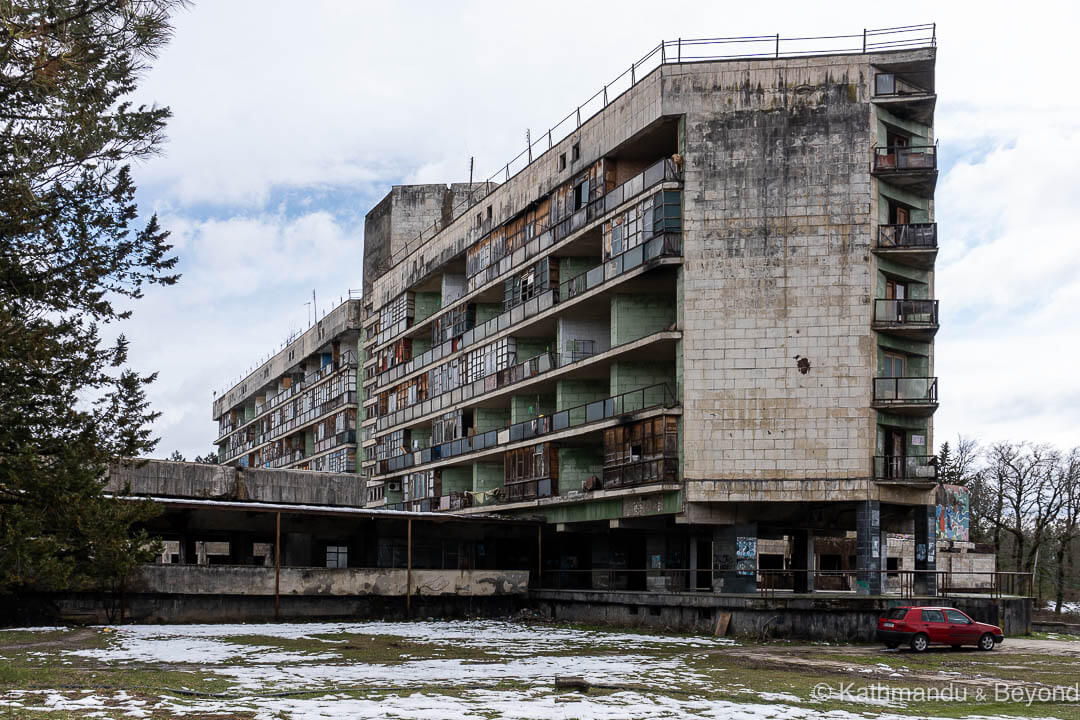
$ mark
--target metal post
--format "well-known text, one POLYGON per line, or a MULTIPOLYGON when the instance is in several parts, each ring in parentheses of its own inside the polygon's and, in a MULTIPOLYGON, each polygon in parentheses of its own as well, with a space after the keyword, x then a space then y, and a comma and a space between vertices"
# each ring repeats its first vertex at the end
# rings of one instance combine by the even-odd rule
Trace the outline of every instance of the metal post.
POLYGON ((548 137, 549 151, 552 147, 552 131, 553 130, 549 129, 548 133, 548 137))
POLYGON ((607 85, 603 85, 603 103, 604 107, 606 107, 608 103, 607 85))
POLYGON ((867 31, 864 27, 863 38, 862 52, 865 54, 866 53, 867 45, 867 31))
POLYGON ((677 53, 677 62, 681 63, 681 38, 682 37, 678 38, 677 53))
POLYGON ((508 181, 510 177, 509 168, 509 164, 508 162, 505 168, 505 176, 507 181, 508 181))
POLYGON ((576 112, 576 121, 577 127, 580 127, 581 123, 580 110, 580 106, 578 106, 576 112))
POLYGON ((407 618, 411 618, 411 580, 412 564, 411 560, 412 542, 412 518, 407 519, 407 576, 406 599, 406 604, 407 618))
POLYGON ((537 588, 542 587, 542 526, 538 524, 537 531, 538 552, 537 573, 537 588))
POLYGON ((280 570, 280 540, 281 514, 279 510, 276 514, 275 545, 275 598, 274 602, 275 614, 275 619, 279 619, 280 570))
POLYGON ((531 133, 530 129, 527 129, 526 132, 527 149, 528 155, 528 162, 530 163, 533 161, 531 143, 531 133))
POLYGON ((780 49, 780 36, 779 32, 776 36, 776 50, 775 52, 778 59, 780 52, 779 47, 780 49))
POLYGON ((636 65, 632 64, 630 69, 631 75, 631 85, 632 85, 636 84, 635 73, 635 66, 636 65))
POLYGON ((666 64, 666 41, 662 40, 660 45, 661 55, 661 64, 666 64))

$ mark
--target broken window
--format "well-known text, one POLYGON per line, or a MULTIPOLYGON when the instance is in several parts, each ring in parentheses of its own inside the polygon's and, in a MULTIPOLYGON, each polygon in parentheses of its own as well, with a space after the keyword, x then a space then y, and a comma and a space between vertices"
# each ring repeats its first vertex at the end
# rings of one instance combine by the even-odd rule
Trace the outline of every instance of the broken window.
POLYGON ((348 550, 347 546, 339 545, 328 545, 326 549, 326 568, 348 568, 348 550))

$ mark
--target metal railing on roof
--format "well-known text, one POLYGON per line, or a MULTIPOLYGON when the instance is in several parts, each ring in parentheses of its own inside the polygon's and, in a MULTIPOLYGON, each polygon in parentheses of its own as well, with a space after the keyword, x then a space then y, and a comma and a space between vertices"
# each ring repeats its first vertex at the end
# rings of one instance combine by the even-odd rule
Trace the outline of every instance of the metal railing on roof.
MULTIPOLYGON (((887 28, 867 29, 855 34, 799 37, 783 37, 779 33, 772 35, 664 40, 543 133, 537 135, 535 140, 527 133, 528 140, 525 148, 486 179, 476 182, 479 186, 453 208, 451 215, 455 218, 495 190, 491 185, 499 180, 508 181, 635 85, 658 67, 668 64, 736 59, 786 58, 828 54, 857 54, 932 47, 936 47, 936 22, 887 28)), ((437 221, 391 256, 390 268, 396 265, 443 228, 437 221)))

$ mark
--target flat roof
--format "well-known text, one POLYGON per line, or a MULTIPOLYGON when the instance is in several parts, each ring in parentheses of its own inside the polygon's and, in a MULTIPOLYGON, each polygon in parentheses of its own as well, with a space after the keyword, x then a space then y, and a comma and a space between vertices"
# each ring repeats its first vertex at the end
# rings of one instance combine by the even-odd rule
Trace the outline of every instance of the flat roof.
POLYGON ((477 514, 462 516, 436 512, 407 511, 313 505, 234 501, 137 495, 126 496, 106 495, 118 499, 149 500, 171 508, 202 509, 213 509, 252 512, 281 512, 301 514, 346 516, 375 519, 417 519, 438 522, 493 522, 507 524, 540 524, 540 520, 517 518, 508 518, 496 515, 487 515, 477 514))

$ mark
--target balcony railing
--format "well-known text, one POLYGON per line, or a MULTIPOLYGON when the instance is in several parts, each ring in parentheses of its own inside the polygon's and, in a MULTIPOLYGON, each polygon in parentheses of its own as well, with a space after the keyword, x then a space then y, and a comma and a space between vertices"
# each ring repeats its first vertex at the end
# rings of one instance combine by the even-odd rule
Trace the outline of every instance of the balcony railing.
MULTIPOLYGON (((681 171, 670 158, 664 158, 569 216, 552 224, 527 240, 522 233, 521 242, 503 246, 502 254, 492 258, 489 264, 472 275, 467 280, 466 293, 470 293, 505 275, 518 270, 542 252, 556 244, 562 242, 594 220, 616 209, 620 206, 652 191, 664 182, 679 182, 682 178, 681 171)), ((416 326, 403 323, 369 336, 369 342, 373 337, 376 345, 383 345, 416 326)), ((415 362, 414 367, 421 367, 431 360, 415 362)), ((451 308, 447 306, 436 314, 450 312, 451 308)), ((425 318, 422 322, 432 321, 436 316, 425 318)), ((469 344, 463 341, 461 346, 469 344)))
POLYGON ((937 405, 938 401, 937 377, 886 377, 884 378, 874 378, 873 393, 874 404, 889 406, 920 405, 937 405))
POLYGON ((895 73, 875 73, 874 96, 891 98, 896 97, 930 95, 929 91, 915 85, 897 77, 895 73))
POLYGON ((937 456, 923 455, 915 456, 874 456, 874 474, 875 480, 885 482, 936 482, 938 477, 937 456))
POLYGON ((919 171, 936 170, 936 146, 930 145, 920 145, 918 146, 884 146, 875 148, 873 166, 875 172, 919 171))
POLYGON ((619 416, 656 408, 676 406, 678 401, 668 384, 662 383, 633 390, 614 396, 559 411, 553 414, 524 421, 502 428, 451 441, 394 457, 379 463, 379 474, 398 473, 411 467, 482 451, 506 444, 521 441, 591 424, 619 416))
POLYGON ((678 468, 678 457, 659 456, 613 467, 603 467, 603 488, 610 489, 635 486, 652 483, 667 482, 673 482, 677 480, 678 468))
POLYGON ((879 225, 877 249, 937 249, 937 223, 913 223, 911 224, 899 224, 879 225))
POLYGON ((926 299, 907 299, 903 300, 885 299, 875 299, 873 321, 875 325, 901 328, 910 328, 914 330, 936 330, 938 326, 938 301, 926 299))

